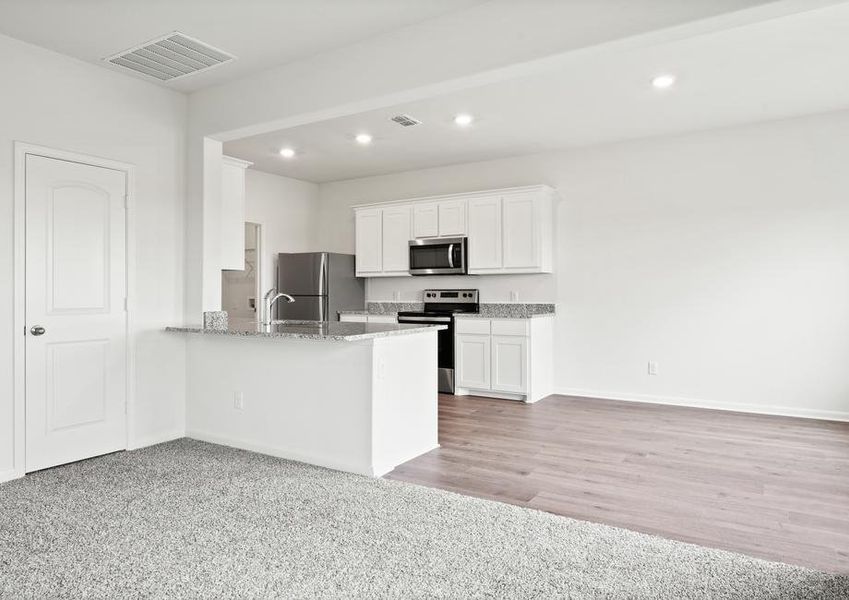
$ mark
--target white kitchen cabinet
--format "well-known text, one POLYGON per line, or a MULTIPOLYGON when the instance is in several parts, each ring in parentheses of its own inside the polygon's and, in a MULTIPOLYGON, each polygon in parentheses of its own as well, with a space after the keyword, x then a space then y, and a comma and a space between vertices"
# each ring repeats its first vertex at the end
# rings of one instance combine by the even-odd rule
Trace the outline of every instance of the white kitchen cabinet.
POLYGON ((466 218, 467 202, 464 198, 460 200, 454 200, 442 201, 438 203, 438 231, 440 237, 449 237, 466 235, 466 218))
POLYGON ((500 270, 502 266, 502 223, 501 196, 485 196, 468 199, 468 266, 470 272, 482 273, 489 270, 494 271, 500 270))
POLYGON ((457 334, 455 336, 455 359, 456 377, 455 386, 465 388, 484 390, 490 389, 491 349, 491 336, 487 334, 457 334))
POLYGON ((355 207, 357 270, 358 276, 373 277, 408 275, 409 239, 466 236, 468 240, 468 274, 486 275, 553 272, 553 190, 545 186, 522 187, 359 206, 355 207))
POLYGON ((383 238, 382 233, 382 208, 357 210, 355 218, 355 236, 356 254, 355 263, 357 276, 367 276, 382 273, 383 238))
POLYGON ((520 393, 527 393, 528 385, 527 377, 528 365, 527 338, 523 336, 509 335, 493 335, 491 339, 491 389, 505 392, 520 393))
POLYGON ((220 239, 220 268, 224 270, 245 270, 245 174, 246 170, 252 163, 223 155, 221 188, 220 239))
POLYGON ((414 203, 413 208, 413 233, 415 238, 444 237, 453 237, 466 235, 466 210, 467 202, 464 198, 434 202, 414 203))
POLYGON ((540 203, 536 194, 524 192, 525 193, 507 194, 502 197, 502 264, 505 269, 534 269, 542 266, 541 262, 542 258, 539 249, 542 225, 539 213, 540 203))
POLYGON ((470 394, 534 402, 552 393, 553 380, 553 317, 540 317, 529 319, 483 319, 457 316, 455 324, 455 357, 456 379, 455 395, 470 394))
POLYGON ((414 238, 420 238, 435 237, 439 236, 439 205, 436 203, 418 203, 413 206, 414 238))
POLYGON ((409 243, 411 235, 411 219, 412 211, 410 206, 400 206, 382 209, 382 270, 384 274, 408 275, 409 267, 409 243))
POLYGON ((552 224, 553 216, 551 195, 547 187, 513 192, 506 192, 498 196, 473 198, 469 200, 468 217, 469 273, 476 274, 540 273, 553 271, 552 224))

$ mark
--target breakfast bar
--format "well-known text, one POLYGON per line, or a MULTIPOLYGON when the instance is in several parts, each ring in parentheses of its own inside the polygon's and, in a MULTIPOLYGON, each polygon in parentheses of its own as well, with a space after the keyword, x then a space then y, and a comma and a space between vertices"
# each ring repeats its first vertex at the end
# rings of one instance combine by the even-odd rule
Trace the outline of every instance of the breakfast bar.
POLYGON ((186 433, 188 437, 365 475, 381 476, 400 464, 437 447, 437 333, 441 326, 302 321, 282 321, 267 325, 239 322, 222 329, 170 327, 166 330, 178 334, 187 334, 186 433))

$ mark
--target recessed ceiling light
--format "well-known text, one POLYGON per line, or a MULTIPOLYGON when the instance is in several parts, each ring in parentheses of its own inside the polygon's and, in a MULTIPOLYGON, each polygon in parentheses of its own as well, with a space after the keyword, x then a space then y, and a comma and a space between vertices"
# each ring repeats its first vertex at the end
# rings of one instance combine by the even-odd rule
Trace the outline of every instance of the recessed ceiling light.
POLYGON ((468 126, 472 123, 474 119, 472 115, 464 113, 462 113, 455 116, 454 121, 455 124, 462 127, 468 126))
POLYGON ((293 158, 296 154, 294 149, 287 147, 280 150, 279 153, 282 157, 287 158, 293 158))
POLYGON ((652 79, 652 84, 655 88, 660 89, 666 89, 670 88, 674 85, 676 81, 676 76, 669 74, 662 74, 657 76, 652 79))
POLYGON ((371 143, 373 139, 372 135, 365 133, 361 133, 356 135, 355 139, 359 144, 363 145, 367 145, 371 143))

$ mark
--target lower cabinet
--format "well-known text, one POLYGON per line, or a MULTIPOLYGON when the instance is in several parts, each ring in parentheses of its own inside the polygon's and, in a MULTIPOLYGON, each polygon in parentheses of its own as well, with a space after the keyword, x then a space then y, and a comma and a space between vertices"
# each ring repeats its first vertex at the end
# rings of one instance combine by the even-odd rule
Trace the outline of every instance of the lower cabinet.
POLYGON ((493 335, 491 339, 491 388, 495 390, 518 393, 525 393, 528 389, 528 382, 527 378, 528 370, 528 346, 526 337, 512 336, 497 336, 493 335))
POLYGON ((489 389, 491 380, 491 339, 490 335, 470 334, 455 334, 455 352, 456 386, 465 388, 484 389, 489 389))
POLYGON ((455 326, 455 362, 457 395, 470 394, 508 398, 533 402, 551 393, 552 384, 553 318, 529 319, 499 319, 457 318, 455 326))

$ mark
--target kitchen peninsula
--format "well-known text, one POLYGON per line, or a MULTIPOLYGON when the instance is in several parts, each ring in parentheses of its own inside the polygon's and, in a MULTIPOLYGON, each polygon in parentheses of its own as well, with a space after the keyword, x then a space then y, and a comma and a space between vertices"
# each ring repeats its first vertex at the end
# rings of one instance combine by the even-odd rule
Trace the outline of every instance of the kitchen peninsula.
POLYGON ((381 476, 400 464, 437 447, 437 333, 441 326, 302 321, 285 321, 266 326, 253 323, 236 323, 223 330, 170 326, 167 331, 190 334, 187 346, 186 435, 192 438, 370 476, 381 476))

